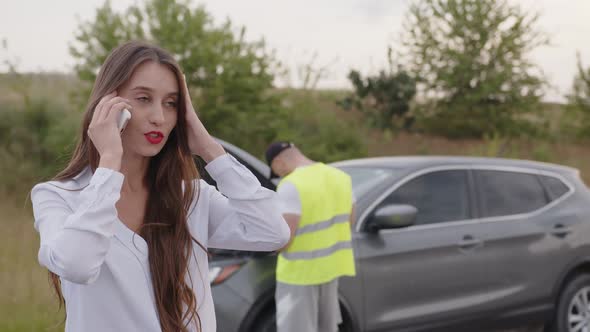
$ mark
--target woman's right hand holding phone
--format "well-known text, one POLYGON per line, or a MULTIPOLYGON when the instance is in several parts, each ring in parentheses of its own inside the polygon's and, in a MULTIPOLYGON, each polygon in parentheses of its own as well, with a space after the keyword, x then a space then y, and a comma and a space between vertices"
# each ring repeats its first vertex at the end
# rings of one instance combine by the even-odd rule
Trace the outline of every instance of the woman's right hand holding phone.
POLYGON ((109 168, 118 171, 120 170, 123 151, 122 143, 119 129, 117 128, 117 124, 120 113, 126 108, 131 109, 130 101, 124 98, 117 96, 117 92, 115 91, 102 98, 96 107, 88 129, 88 135, 99 153, 100 157, 99 167, 109 168))

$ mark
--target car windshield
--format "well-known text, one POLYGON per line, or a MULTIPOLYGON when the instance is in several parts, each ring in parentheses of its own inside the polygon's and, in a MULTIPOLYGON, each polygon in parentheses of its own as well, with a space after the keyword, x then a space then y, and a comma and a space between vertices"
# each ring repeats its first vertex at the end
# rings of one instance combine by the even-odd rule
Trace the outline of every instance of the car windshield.
POLYGON ((395 175, 395 169, 389 168, 365 167, 340 167, 340 169, 350 175, 352 179, 353 191, 356 198, 362 197, 377 185, 389 179, 395 175))

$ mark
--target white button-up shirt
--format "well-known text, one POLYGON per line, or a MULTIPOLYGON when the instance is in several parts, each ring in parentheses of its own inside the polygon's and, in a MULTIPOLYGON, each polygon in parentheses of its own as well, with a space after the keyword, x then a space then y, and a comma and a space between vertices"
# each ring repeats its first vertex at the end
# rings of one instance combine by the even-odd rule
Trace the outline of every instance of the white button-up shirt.
MULTIPOLYGON (((123 224, 118 218, 115 204, 119 199, 124 177, 121 173, 105 168, 98 168, 94 174, 88 168, 73 179, 61 182, 47 182, 36 185, 32 191, 32 198, 36 229, 40 235, 39 263, 61 277, 63 295, 66 302, 66 331, 78 332, 139 331, 146 332, 161 331, 153 293, 148 257, 148 248, 144 239, 123 224)), ((280 212, 275 193, 262 187, 254 175, 232 157, 226 154, 209 163, 205 168, 217 183, 219 191, 202 180, 195 184, 199 189, 188 218, 191 235, 206 247, 256 251, 271 251, 279 249, 288 242, 290 234, 289 229, 280 212)), ((208 256, 198 245, 194 244, 189 269, 203 332, 216 331, 216 323, 210 286, 208 278, 208 256)), ((191 326, 191 331, 197 331, 196 326, 191 326)))

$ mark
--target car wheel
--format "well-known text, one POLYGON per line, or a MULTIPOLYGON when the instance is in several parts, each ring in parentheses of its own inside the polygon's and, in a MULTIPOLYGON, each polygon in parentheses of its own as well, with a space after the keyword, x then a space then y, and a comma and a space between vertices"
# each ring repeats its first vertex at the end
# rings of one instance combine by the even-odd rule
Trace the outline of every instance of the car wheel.
POLYGON ((251 332, 276 332, 276 315, 275 310, 273 305, 273 308, 264 311, 257 320, 254 326, 251 330, 251 332))
POLYGON ((579 332, 590 331, 590 275, 579 275, 572 279, 565 287, 562 291, 559 297, 557 308, 553 322, 546 328, 546 331, 555 332, 579 332))

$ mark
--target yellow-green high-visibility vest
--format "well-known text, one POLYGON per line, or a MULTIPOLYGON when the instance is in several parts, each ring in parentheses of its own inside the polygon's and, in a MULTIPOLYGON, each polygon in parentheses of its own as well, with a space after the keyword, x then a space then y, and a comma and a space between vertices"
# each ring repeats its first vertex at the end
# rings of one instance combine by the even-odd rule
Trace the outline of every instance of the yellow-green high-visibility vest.
POLYGON ((286 182, 292 183, 297 189, 301 203, 301 214, 300 221, 293 240, 287 250, 280 253, 278 257, 276 275, 277 281, 284 283, 298 285, 315 285, 325 283, 341 276, 355 276, 355 266, 351 238, 350 216, 352 211, 352 189, 351 180, 349 175, 333 167, 321 163, 317 163, 312 165, 297 169, 282 180, 279 187, 286 182))

